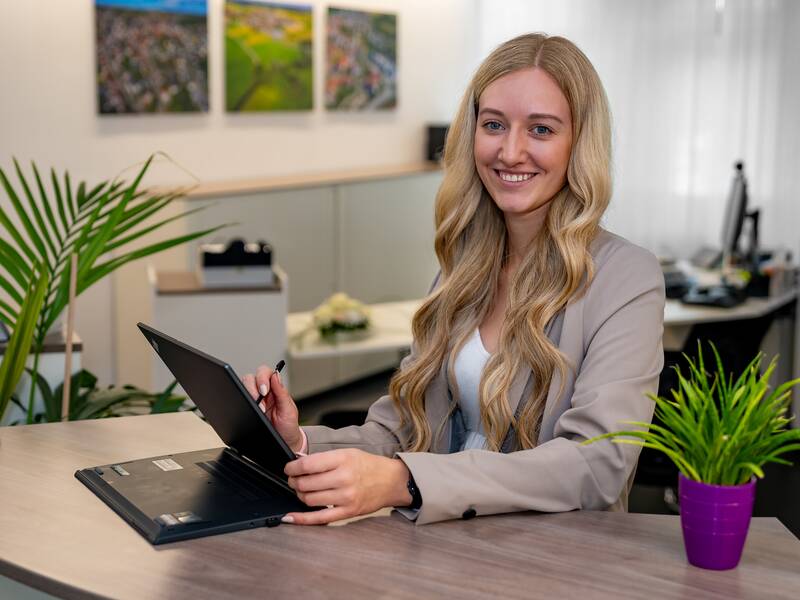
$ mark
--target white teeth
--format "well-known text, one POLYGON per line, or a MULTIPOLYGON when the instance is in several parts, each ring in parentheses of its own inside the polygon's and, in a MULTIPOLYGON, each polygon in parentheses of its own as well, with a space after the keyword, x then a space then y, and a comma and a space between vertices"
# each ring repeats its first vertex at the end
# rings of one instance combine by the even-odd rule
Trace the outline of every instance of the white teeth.
POLYGON ((532 178, 534 174, 533 173, 519 174, 508 173, 499 171, 499 175, 502 180, 510 182, 517 182, 526 181, 532 178))

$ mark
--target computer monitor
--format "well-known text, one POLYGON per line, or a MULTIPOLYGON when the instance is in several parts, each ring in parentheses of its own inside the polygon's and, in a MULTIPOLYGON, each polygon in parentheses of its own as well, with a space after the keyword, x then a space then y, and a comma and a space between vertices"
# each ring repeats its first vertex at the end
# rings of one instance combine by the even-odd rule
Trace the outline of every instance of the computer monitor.
POLYGON ((742 161, 738 161, 734 165, 735 172, 727 202, 724 217, 721 242, 722 246, 723 260, 728 263, 739 256, 739 239, 741 235, 745 218, 747 214, 747 182, 744 173, 744 166, 742 161))

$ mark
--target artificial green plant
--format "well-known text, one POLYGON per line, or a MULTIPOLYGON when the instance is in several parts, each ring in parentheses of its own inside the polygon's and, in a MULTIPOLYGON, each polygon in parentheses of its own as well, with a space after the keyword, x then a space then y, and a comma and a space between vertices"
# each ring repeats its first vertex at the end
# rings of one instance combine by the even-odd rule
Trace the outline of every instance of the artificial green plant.
MULTIPOLYGON (((89 187, 84 181, 74 186, 67 171, 61 177, 52 168, 49 173, 50 191, 46 189, 44 180, 35 163, 31 164, 32 177, 25 174, 17 161, 13 161, 18 183, 16 188, 4 171, 0 168, 0 181, 16 216, 17 224, 0 206, 0 226, 5 230, 0 240, 0 285, 9 301, 0 300, 0 318, 13 330, 0 369, 0 416, 1 418, 21 377, 28 354, 33 354, 32 379, 37 380, 39 358, 46 335, 67 306, 69 297, 70 255, 77 254, 76 293, 78 295, 124 264, 210 234, 224 225, 167 239, 125 252, 127 245, 175 220, 204 208, 200 207, 148 224, 148 219, 185 194, 185 188, 153 193, 139 187, 154 158, 150 156, 130 184, 117 178, 89 187)), ((32 386, 25 410, 28 424, 34 421, 33 397, 36 386, 32 386)))
POLYGON ((791 388, 800 382, 798 378, 782 384, 769 393, 769 380, 778 362, 774 357, 764 372, 760 371, 763 356, 760 352, 734 382, 732 374, 727 376, 716 348, 712 345, 715 362, 713 373, 706 372, 702 349, 698 343, 698 357, 696 361, 685 355, 690 372, 686 377, 677 366, 678 388, 671 391, 672 399, 649 394, 650 399, 655 402, 655 424, 628 420, 623 423, 643 429, 612 432, 587 440, 585 444, 612 437, 615 443, 635 444, 664 453, 686 478, 709 484, 736 485, 747 483, 753 476, 764 478, 763 466, 767 463, 792 464, 780 455, 800 448, 800 429, 789 429, 790 418, 791 388))

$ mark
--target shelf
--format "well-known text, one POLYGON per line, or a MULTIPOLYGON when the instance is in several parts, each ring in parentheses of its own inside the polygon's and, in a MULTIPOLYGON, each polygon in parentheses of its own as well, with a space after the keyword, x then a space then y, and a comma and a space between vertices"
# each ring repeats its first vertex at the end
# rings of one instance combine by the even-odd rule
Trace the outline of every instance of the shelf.
MULTIPOLYGON (((58 353, 64 353, 66 350, 66 340, 63 332, 59 331, 49 333, 45 336, 42 351, 43 354, 58 353)), ((78 353, 82 352, 82 341, 78 334, 73 331, 73 352, 78 353)), ((0 357, 5 353, 6 347, 6 343, 0 343, 0 357)))
POLYGON ((254 179, 201 183, 186 194, 187 199, 203 199, 306 188, 321 187, 385 179, 390 179, 440 171, 440 165, 432 162, 421 162, 412 164, 367 168, 330 172, 267 177, 254 179))
POLYGON ((156 295, 214 294, 238 292, 279 292, 281 288, 280 278, 276 276, 274 284, 229 286, 221 287, 206 287, 200 281, 198 276, 195 272, 181 271, 167 271, 155 273, 156 295))

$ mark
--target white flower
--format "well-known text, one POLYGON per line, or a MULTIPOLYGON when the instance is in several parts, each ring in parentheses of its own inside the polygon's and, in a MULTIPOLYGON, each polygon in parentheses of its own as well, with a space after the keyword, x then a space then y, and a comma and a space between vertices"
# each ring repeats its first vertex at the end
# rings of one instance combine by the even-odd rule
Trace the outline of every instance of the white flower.
POLYGON ((351 298, 344 293, 340 292, 334 294, 313 311, 313 320, 316 327, 321 328, 329 328, 333 326, 339 325, 350 328, 368 324, 369 320, 369 310, 364 304, 357 300, 351 298))

